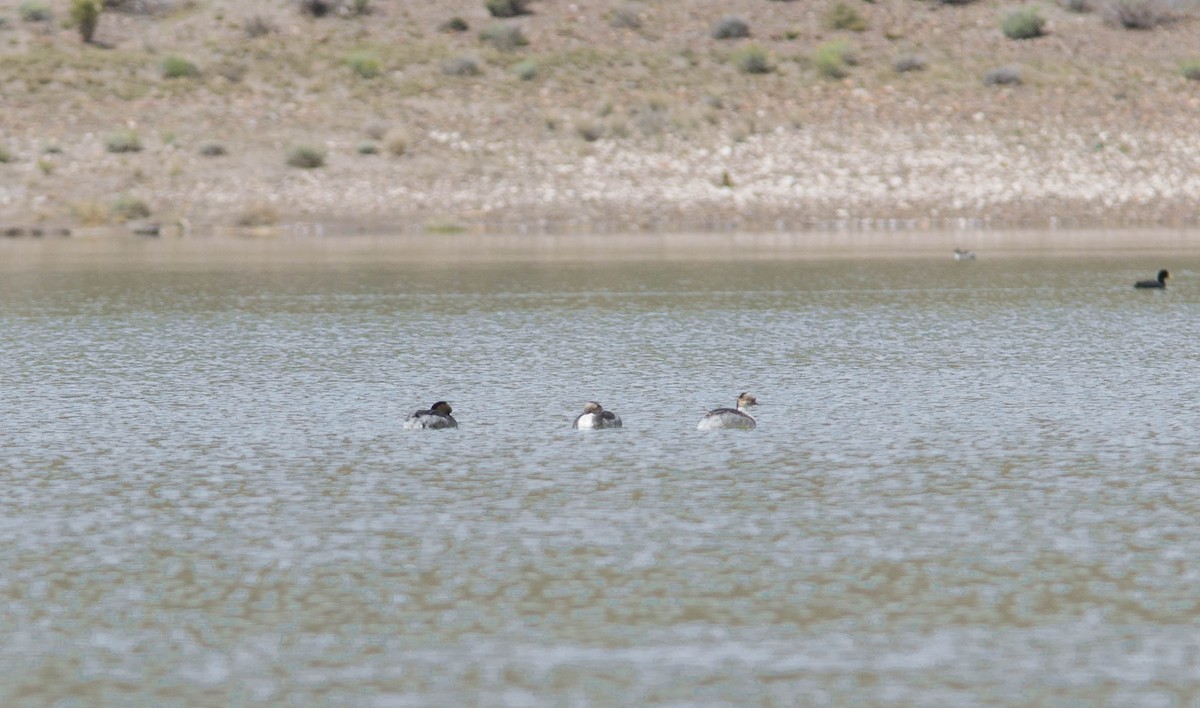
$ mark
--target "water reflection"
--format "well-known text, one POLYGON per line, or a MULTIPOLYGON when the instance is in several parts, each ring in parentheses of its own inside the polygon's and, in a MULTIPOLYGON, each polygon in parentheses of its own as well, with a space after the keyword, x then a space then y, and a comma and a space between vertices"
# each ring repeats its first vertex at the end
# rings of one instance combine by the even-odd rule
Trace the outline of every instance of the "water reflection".
POLYGON ((1163 258, 1008 257, 956 264, 949 256, 877 259, 411 262, 389 250, 369 259, 300 248, 284 257, 252 251, 193 252, 146 244, 89 254, 6 251, 0 287, 2 342, 0 549, 0 695, 5 701, 459 704, 494 696, 497 703, 1034 703, 1072 700, 1132 704, 1182 700, 1194 679, 1200 452, 1190 372, 1197 360, 1195 258, 1172 255, 1173 283, 1165 293, 1135 292, 1130 285, 1163 258), (758 431, 736 434, 696 432, 698 416, 746 390, 759 393, 758 431), (462 429, 432 434, 399 431, 403 416, 442 397, 451 402, 462 429), (569 429, 583 401, 596 399, 621 412, 624 429, 590 434, 569 429))

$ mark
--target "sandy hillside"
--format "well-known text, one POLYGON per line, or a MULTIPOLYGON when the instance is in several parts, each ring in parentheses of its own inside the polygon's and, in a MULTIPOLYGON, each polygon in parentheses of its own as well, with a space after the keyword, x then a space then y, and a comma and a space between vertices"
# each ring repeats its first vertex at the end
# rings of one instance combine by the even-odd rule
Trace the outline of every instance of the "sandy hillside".
POLYGON ((1156 0, 1153 28, 1128 30, 1112 20, 1111 1, 1097 0, 1086 13, 1042 2, 1043 36, 1018 41, 1004 36, 1000 22, 1021 4, 984 0, 958 5, 925 0, 824 0, 660 0, 532 1, 527 16, 491 18, 482 0, 373 0, 314 19, 294 1, 112 0, 90 45, 68 23, 70 1, 44 0, 50 20, 30 20, 26 3, 8 2, 0 10, 0 227, 103 225, 150 221, 193 231, 243 224, 354 226, 403 230, 793 228, 828 225, 1192 224, 1200 188, 1200 81, 1187 79, 1182 65, 1200 59, 1200 12, 1156 0), (731 17, 743 20, 750 37, 717 40, 712 34, 731 17), (287 164, 297 148, 324 162, 314 168, 287 164), (444 28, 455 17, 468 29, 455 32, 444 28), (766 72, 745 71, 756 60, 766 72))

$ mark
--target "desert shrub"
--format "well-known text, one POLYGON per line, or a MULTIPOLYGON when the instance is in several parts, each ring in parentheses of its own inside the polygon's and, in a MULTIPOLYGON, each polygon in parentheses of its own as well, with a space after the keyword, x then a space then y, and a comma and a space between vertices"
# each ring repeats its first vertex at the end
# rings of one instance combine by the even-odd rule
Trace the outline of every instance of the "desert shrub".
POLYGON ((514 73, 523 81, 529 81, 535 79, 538 73, 538 67, 537 63, 531 60, 518 62, 513 68, 514 73))
POLYGON ((983 80, 985 85, 1020 85, 1022 82, 1020 68, 1008 66, 1010 67, 1002 67, 991 70, 986 73, 983 80))
POLYGON ((138 152, 142 150, 142 144, 139 137, 135 131, 131 130, 125 130, 110 134, 105 139, 106 148, 108 152, 117 153, 121 153, 138 152))
POLYGON ((1092 12, 1095 8, 1093 0, 1058 0, 1062 7, 1071 12, 1080 13, 1087 13, 1092 12))
POLYGON ((379 148, 376 143, 369 141, 361 141, 356 147, 356 152, 361 155, 377 155, 379 152, 379 148))
POLYGON ((482 71, 478 60, 471 57, 457 57, 448 60, 442 64, 442 70, 444 74, 454 76, 476 76, 482 73, 482 71))
POLYGON ((497 23, 486 28, 480 35, 481 40, 502 51, 510 51, 530 44, 519 26, 497 23))
POLYGON ((469 24, 462 17, 454 16, 439 25, 438 30, 444 33, 461 33, 469 30, 469 24))
POLYGON ((1146 30, 1175 21, 1178 17, 1177 13, 1168 0, 1109 0, 1105 8, 1104 14, 1109 21, 1126 29, 1146 30))
POLYGON ((223 156, 227 154, 226 148, 222 144, 214 142, 206 142, 200 146, 198 151, 200 155, 207 157, 216 157, 223 156))
POLYGON ((853 63, 849 45, 845 41, 836 40, 819 45, 813 54, 813 63, 818 73, 827 78, 838 79, 843 78, 849 74, 849 66, 853 63))
POLYGON ((386 148, 389 153, 395 157, 399 157, 408 153, 410 147, 408 136, 403 132, 398 130, 387 135, 386 142, 386 148))
POLYGON ((26 22, 48 22, 53 19, 53 14, 48 4, 42 0, 24 0, 18 7, 18 13, 22 20, 26 22))
POLYGON ((307 169, 312 169, 320 167, 325 164, 325 151, 311 146, 299 145, 290 149, 286 158, 286 163, 290 166, 307 169))
POLYGON ((838 2, 830 8, 826 16, 826 22, 830 29, 860 32, 864 32, 867 26, 865 19, 853 8, 842 2, 838 2))
POLYGON ((576 133, 583 139, 588 142, 593 142, 605 136, 606 130, 604 124, 598 120, 584 120, 575 124, 576 133))
POLYGON ((361 16, 371 14, 370 0, 351 0, 348 5, 345 6, 348 14, 355 16, 361 16))
POLYGON ((1010 39, 1019 40, 1036 38, 1043 34, 1045 20, 1038 9, 1033 7, 1025 7, 1010 12, 1002 19, 1001 28, 1004 34, 1010 39))
POLYGON ((904 73, 923 70, 926 66, 926 61, 922 57, 914 55, 909 55, 897 58, 893 64, 893 69, 898 73, 904 73))
POLYGON ((629 9, 617 9, 612 12, 609 18, 609 25, 616 29, 626 29, 637 30, 642 28, 642 20, 636 11, 629 9))
POLYGON ((713 26, 711 34, 714 39, 732 39, 745 38, 750 35, 749 25, 742 19, 736 16, 729 15, 722 18, 713 26))
POLYGON ((169 55, 163 60, 162 67, 163 77, 169 79, 198 77, 200 74, 198 67, 188 59, 175 55, 169 55))
POLYGON ((141 15, 148 16, 167 13, 174 9, 175 5, 171 0, 103 0, 104 10, 131 15, 141 15))
POLYGON ((86 43, 91 42, 97 27, 102 8, 100 0, 72 0, 69 11, 71 22, 77 29, 82 40, 86 43))
POLYGON ((315 18, 323 17, 331 12, 334 9, 332 0, 299 0, 299 8, 301 13, 315 18))
POLYGON ((515 17, 520 15, 531 14, 528 8, 529 0, 485 0, 485 5, 490 14, 494 17, 501 18, 515 17))
POLYGON ((142 199, 125 194, 117 198, 111 206, 110 213, 119 220, 128 221, 146 218, 151 215, 151 211, 146 203, 142 199))
POLYGON ((246 19, 243 25, 243 30, 247 37, 252 38, 257 38, 274 33, 276 29, 273 23, 268 19, 260 15, 256 15, 246 19))
POLYGON ((939 3, 945 5, 965 5, 970 4, 976 0, 938 0, 939 3))
POLYGON ((363 78, 369 79, 377 77, 381 74, 383 69, 380 59, 370 52, 356 52, 347 57, 346 62, 353 72, 363 78))
POLYGON ((264 204, 249 207, 235 218, 235 224, 242 227, 250 228, 270 226, 278 223, 279 219, 278 215, 273 207, 264 204))
POLYGON ((0 164, 7 164, 13 162, 15 158, 13 154, 4 146, 0 146, 0 164))
POLYGON ((744 48, 736 53, 733 58, 734 64, 741 72, 751 74, 763 74, 770 73, 774 68, 770 60, 769 54, 765 48, 757 45, 752 45, 744 48))
POLYGON ((1180 66, 1180 73, 1187 79, 1195 81, 1200 81, 1200 59, 1193 59, 1182 62, 1180 66))

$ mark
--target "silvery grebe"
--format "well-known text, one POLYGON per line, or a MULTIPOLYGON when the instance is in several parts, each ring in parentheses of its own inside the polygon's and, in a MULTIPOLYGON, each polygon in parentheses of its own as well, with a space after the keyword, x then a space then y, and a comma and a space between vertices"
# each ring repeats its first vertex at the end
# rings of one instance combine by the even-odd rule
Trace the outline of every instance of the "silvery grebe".
POLYGON ((954 251, 954 259, 958 261, 965 260, 974 260, 976 257, 975 253, 969 250, 965 250, 956 248, 954 251))
POLYGON ((719 408, 711 411, 704 416, 698 424, 697 429, 701 430, 722 429, 756 429, 756 419, 748 412, 747 408, 758 405, 755 396, 742 392, 737 400, 737 408, 719 408))
POLYGON ((573 423, 573 428, 580 429, 595 429, 618 428, 622 427, 622 422, 620 416, 610 411, 605 411, 598 402, 590 401, 584 405, 583 413, 576 417, 573 423))
POLYGON ((420 410, 415 412, 406 419, 403 426, 405 430, 428 429, 435 429, 458 428, 457 421, 451 416, 452 410, 451 406, 445 401, 438 401, 432 405, 429 410, 420 410))
POLYGON ((1163 269, 1159 271, 1155 280, 1145 280, 1137 281, 1134 286, 1136 288, 1150 288, 1161 289, 1166 287, 1166 280, 1171 276, 1168 270, 1163 269))

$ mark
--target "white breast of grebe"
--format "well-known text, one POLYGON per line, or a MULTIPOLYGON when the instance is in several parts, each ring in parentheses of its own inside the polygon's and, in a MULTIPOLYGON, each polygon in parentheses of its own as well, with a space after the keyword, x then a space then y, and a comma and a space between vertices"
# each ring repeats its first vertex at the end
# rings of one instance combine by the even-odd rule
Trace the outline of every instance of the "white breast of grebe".
POLYGON ((715 410, 705 415, 698 424, 697 429, 701 430, 724 429, 756 429, 756 420, 748 413, 741 410, 730 409, 726 408, 715 410))
POLYGON ((444 416, 426 411, 422 411, 414 414, 405 420, 403 427, 407 430, 424 429, 436 429, 457 428, 457 422, 450 416, 444 416))
POLYGON ((602 413, 584 413, 577 417, 574 423, 574 427, 580 429, 595 429, 618 428, 622 427, 622 422, 619 416, 609 411, 602 413), (612 417, 604 417, 606 413, 612 417))

